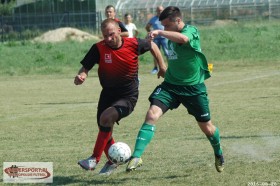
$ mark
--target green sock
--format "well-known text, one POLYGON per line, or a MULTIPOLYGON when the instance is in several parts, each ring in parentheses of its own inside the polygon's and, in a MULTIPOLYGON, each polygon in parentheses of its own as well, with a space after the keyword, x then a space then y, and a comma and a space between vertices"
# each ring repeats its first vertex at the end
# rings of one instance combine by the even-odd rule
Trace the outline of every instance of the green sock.
POLYGON ((220 143, 220 135, 219 130, 216 126, 216 129, 213 135, 214 136, 208 137, 207 137, 211 144, 213 148, 215 155, 222 155, 223 152, 222 151, 220 143))
POLYGON ((155 130, 155 126, 154 125, 150 125, 144 122, 140 130, 139 131, 136 141, 136 142, 133 154, 131 155, 134 157, 138 157, 139 159, 143 153, 146 147, 150 142, 154 135, 155 130))

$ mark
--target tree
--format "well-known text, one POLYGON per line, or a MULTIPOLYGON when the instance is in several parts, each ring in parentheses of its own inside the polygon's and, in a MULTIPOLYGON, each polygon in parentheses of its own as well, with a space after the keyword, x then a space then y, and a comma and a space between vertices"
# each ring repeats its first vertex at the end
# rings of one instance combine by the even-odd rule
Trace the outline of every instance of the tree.
POLYGON ((11 0, 1 0, 1 4, 7 4, 11 2, 11 0))
POLYGON ((1 0, 0 9, 0 15, 11 15, 13 11, 12 11, 14 7, 15 3, 15 0, 1 0))

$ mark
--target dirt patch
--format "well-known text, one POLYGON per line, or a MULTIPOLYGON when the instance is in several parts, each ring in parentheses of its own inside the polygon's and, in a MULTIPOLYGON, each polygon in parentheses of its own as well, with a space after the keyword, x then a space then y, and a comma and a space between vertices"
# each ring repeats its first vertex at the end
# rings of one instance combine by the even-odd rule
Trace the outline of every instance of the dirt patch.
POLYGON ((51 30, 45 33, 40 36, 35 38, 33 41, 37 42, 41 42, 45 43, 49 42, 53 43, 54 42, 60 42, 68 40, 74 40, 82 42, 86 40, 99 40, 99 38, 98 37, 74 28, 66 27, 64 28, 60 28, 53 30, 51 30))

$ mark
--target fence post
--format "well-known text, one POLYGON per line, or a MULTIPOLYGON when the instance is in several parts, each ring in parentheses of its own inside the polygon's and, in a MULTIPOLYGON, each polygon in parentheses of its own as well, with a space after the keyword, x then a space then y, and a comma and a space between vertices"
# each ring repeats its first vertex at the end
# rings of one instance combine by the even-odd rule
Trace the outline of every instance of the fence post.
POLYGON ((68 10, 67 15, 67 26, 70 27, 70 14, 68 10))
POLYGON ((4 36, 3 23, 3 19, 4 21, 3 15, 1 15, 1 41, 4 42, 4 36))

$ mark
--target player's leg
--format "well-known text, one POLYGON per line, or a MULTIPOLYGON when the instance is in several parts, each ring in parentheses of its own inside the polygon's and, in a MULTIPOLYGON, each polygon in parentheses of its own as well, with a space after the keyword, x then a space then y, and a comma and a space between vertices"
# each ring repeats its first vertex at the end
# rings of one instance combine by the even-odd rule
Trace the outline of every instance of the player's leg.
MULTIPOLYGON (((133 154, 129 162, 128 163, 126 170, 130 171, 134 170, 142 165, 142 161, 141 157, 145 150, 147 146, 151 141, 154 135, 156 129, 155 125, 158 120, 170 107, 169 105, 173 105, 172 103, 173 99, 169 92, 164 90, 159 85, 154 91, 149 98, 151 105, 146 115, 145 121, 139 131, 137 136, 133 154)), ((178 105, 176 102, 175 107, 178 107, 179 103, 178 105)))
POLYGON ((215 157, 215 165, 216 169, 218 172, 222 172, 224 168, 224 158, 222 148, 221 149, 220 134, 219 130, 216 126, 215 127, 211 121, 211 118, 209 106, 209 102, 206 94, 198 96, 197 104, 200 105, 200 109, 198 113, 196 115, 196 119, 200 128, 202 131, 207 137, 210 143, 213 148, 215 157))
POLYGON ((155 123, 163 113, 160 107, 159 107, 155 105, 151 105, 148 111, 147 112, 145 121, 142 125, 138 133, 136 140, 134 151, 129 162, 128 163, 126 170, 129 171, 135 170, 138 167, 142 166, 142 161, 141 157, 145 150, 147 146, 151 141, 154 135, 155 131, 156 128, 155 123))
MULTIPOLYGON (((122 118, 126 117, 132 113, 136 104, 138 96, 138 90, 134 95, 130 95, 132 96, 125 99, 121 99, 115 102, 114 101, 113 107, 118 114, 117 115, 118 117, 113 119, 115 120, 113 121, 117 122, 121 120, 122 118)), ((100 171, 99 174, 102 175, 109 175, 113 173, 119 165, 114 164, 109 160, 108 151, 111 145, 115 143, 114 139, 112 137, 111 140, 108 141, 104 149, 104 151, 106 155, 108 160, 100 171)))
POLYGON ((211 144, 213 148, 215 156, 215 162, 216 168, 218 172, 222 172, 224 167, 224 162, 223 153, 220 142, 220 134, 219 129, 212 124, 209 106, 209 101, 206 93, 196 96, 186 97, 184 103, 182 104, 186 106, 184 107, 187 107, 189 113, 194 116, 199 126, 202 131, 207 137, 211 144))
POLYGON ((198 122, 198 124, 201 129, 207 137, 210 142, 213 148, 215 156, 215 165, 216 169, 218 172, 222 172, 224 168, 224 159, 223 152, 221 147, 220 138, 220 134, 219 129, 212 124, 211 120, 210 120, 206 122, 198 122))
MULTIPOLYGON (((98 103, 97 118, 97 122, 99 130, 94 146, 92 155, 89 158, 81 160, 78 163, 83 169, 88 170, 94 170, 100 160, 102 154, 105 147, 107 143, 112 137, 112 128, 107 126, 102 126, 101 123, 103 123, 108 122, 108 118, 106 121, 105 117, 108 117, 106 113, 108 113, 108 110, 107 112, 103 114, 104 113, 106 109, 110 108, 110 110, 115 110, 114 108, 110 107, 114 100, 109 95, 106 91, 102 90, 100 94, 100 97, 98 103), (103 115, 101 120, 101 117, 102 113, 103 115)), ((114 111, 114 114, 117 114, 117 111, 114 111)))
POLYGON ((110 143, 114 142, 114 140, 112 136, 113 128, 114 123, 116 122, 119 116, 117 111, 114 107, 110 107, 106 109, 101 113, 99 121, 99 131, 94 148, 93 153, 93 157, 95 157, 97 161, 98 162, 99 162, 103 152, 109 141, 109 146, 110 144, 110 143))
POLYGON ((100 115, 99 124, 99 131, 96 140, 93 150, 93 154, 88 158, 83 160, 80 160, 78 163, 83 169, 88 170, 94 170, 96 167, 101 158, 102 154, 108 143, 109 142, 114 142, 114 140, 112 137, 112 133, 114 121, 118 116, 118 113, 115 108, 111 107, 108 108, 100 114, 98 112, 98 115, 100 115))

